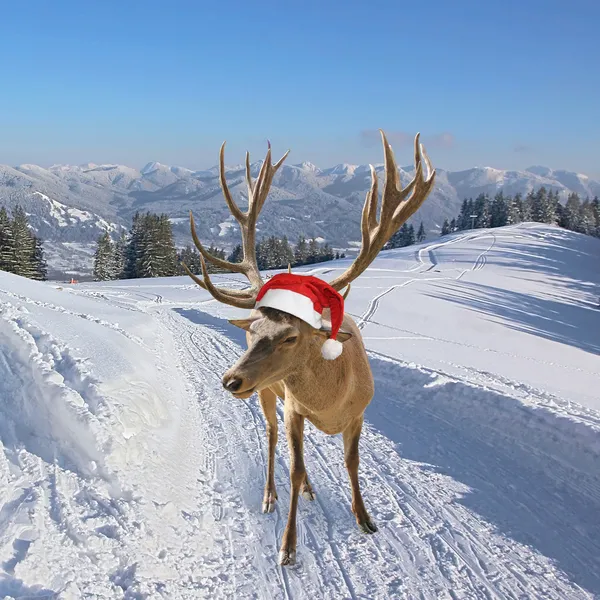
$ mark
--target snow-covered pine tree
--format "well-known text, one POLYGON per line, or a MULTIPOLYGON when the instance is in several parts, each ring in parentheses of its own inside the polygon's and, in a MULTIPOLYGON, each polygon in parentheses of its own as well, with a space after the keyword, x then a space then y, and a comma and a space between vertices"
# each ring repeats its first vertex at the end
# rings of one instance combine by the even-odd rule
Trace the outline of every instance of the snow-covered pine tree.
POLYGON ((579 227, 579 222, 581 205, 579 197, 577 193, 571 193, 567 198, 566 202, 561 212, 561 213, 558 225, 569 230, 577 231, 579 227))
POLYGON ((334 254, 333 250, 329 244, 325 243, 322 249, 321 256, 321 261, 326 261, 333 260, 334 258, 334 254))
POLYGON ((489 198, 487 194, 479 194, 475 200, 473 208, 474 210, 473 214, 478 215, 475 219, 475 228, 487 228, 491 226, 490 203, 489 198))
POLYGON ((520 198, 510 196, 506 198, 507 204, 507 225, 513 225, 521 222, 521 205, 520 198))
POLYGON ((600 238, 600 199, 596 195, 591 203, 594 216, 595 224, 595 230, 594 235, 600 238))
POLYGON ((557 191, 549 190, 546 196, 546 200, 543 204, 543 213, 542 217, 544 223, 555 224, 557 220, 557 207, 559 204, 559 196, 557 191))
POLYGON ((33 278, 36 274, 36 270, 33 258, 35 251, 35 243, 33 234, 29 226, 26 214, 21 206, 17 205, 13 211, 12 226, 12 230, 14 242, 14 253, 15 269, 13 272, 24 277, 33 278))
POLYGON ((0 270, 15 273, 15 248, 12 224, 5 208, 3 206, 0 210, 0 270))
POLYGON ((591 202, 586 199, 581 205, 579 220, 579 231, 587 235, 594 235, 596 228, 596 221, 594 212, 594 208, 591 202))
POLYGON ((423 222, 421 220, 419 228, 416 235, 416 240, 418 243, 422 243, 426 238, 426 234, 423 222))
MULTIPOLYGON (((224 251, 216 247, 212 245, 207 250, 209 254, 218 258, 225 259, 225 255, 224 251)), ((215 273, 226 272, 225 270, 216 266, 209 261, 205 261, 206 263, 207 271, 210 273, 215 273)), ((197 252, 198 257, 197 258, 198 263, 201 265, 200 260, 200 256, 197 252)))
MULTIPOLYGON (((178 255, 178 260, 180 264, 185 263, 192 273, 198 275, 202 274, 202 270, 199 252, 189 244, 181 250, 178 255)), ((186 273, 182 266, 177 273, 183 275, 186 273)))
POLYGON ((319 245, 315 238, 310 238, 308 245, 308 251, 307 264, 313 264, 318 262, 319 258, 320 250, 319 245))
POLYGON ((284 236, 280 241, 279 245, 279 249, 278 256, 280 268, 285 268, 289 264, 294 264, 294 253, 289 243, 287 236, 284 236))
POLYGON ((304 236, 300 236, 297 243, 294 254, 295 260, 295 265, 303 265, 307 263, 308 257, 308 245, 304 236))
POLYGON ((104 281, 114 279, 114 248, 113 243, 109 234, 106 232, 98 238, 94 261, 93 273, 95 281, 104 281))
POLYGON ((443 236, 448 235, 450 232, 450 225, 447 218, 445 218, 442 226, 440 235, 443 236))

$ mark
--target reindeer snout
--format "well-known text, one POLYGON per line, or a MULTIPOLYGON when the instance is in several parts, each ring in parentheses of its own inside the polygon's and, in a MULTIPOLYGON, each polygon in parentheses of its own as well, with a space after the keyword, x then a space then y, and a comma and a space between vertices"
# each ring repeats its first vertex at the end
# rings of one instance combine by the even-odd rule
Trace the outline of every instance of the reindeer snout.
POLYGON ((238 391, 242 387, 243 383, 243 379, 239 377, 235 376, 225 375, 222 382, 225 389, 230 392, 234 393, 238 391))

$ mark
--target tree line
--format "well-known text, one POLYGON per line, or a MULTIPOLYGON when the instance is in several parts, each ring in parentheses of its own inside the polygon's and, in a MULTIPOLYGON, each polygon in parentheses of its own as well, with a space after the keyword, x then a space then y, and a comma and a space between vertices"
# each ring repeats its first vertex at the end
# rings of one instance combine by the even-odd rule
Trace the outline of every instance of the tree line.
POLYGON ((47 280, 47 267, 42 242, 33 232, 29 224, 27 216, 22 206, 17 206, 13 209, 11 218, 4 207, 0 208, 0 270, 36 280, 47 280))
MULTIPOLYGON (((99 237, 95 253, 93 275, 96 280, 125 279, 185 275, 182 263, 186 264, 194 274, 201 274, 201 266, 200 255, 196 248, 189 244, 178 251, 174 242, 171 223, 167 214, 158 215, 148 212, 144 214, 138 212, 133 217, 131 229, 115 242, 108 232, 99 237)), ((291 245, 286 237, 280 238, 270 236, 259 241, 256 245, 257 262, 260 270, 285 268, 289 265, 296 266, 316 263, 345 257, 344 253, 335 253, 328 244, 321 245, 316 239, 308 240, 301 235, 295 247, 291 245)), ((234 262, 242 262, 242 246, 237 245, 228 256, 225 251, 212 245, 206 250, 214 256, 234 262)), ((207 262, 208 273, 215 273, 221 270, 207 262)))
POLYGON ((564 205, 560 203, 558 192, 541 187, 536 191, 532 190, 524 197, 518 193, 513 196, 506 195, 500 190, 492 199, 486 194, 481 194, 474 199, 464 199, 460 212, 452 221, 444 220, 441 232, 442 236, 457 231, 475 228, 495 228, 530 221, 558 225, 566 229, 592 236, 600 237, 600 201, 597 196, 592 200, 587 199, 582 201, 577 193, 571 193, 564 205))
POLYGON ((426 237, 426 234, 422 220, 416 235, 415 233, 414 226, 405 222, 393 235, 388 242, 384 245, 384 249, 391 249, 405 247, 416 243, 420 243, 424 241, 426 237))

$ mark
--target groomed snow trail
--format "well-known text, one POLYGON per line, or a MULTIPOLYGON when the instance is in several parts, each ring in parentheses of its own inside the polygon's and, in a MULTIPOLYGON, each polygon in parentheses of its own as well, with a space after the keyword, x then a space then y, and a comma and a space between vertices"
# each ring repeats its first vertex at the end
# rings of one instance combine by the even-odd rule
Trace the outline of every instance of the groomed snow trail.
MULTIPOLYGON (((539 536, 544 544, 564 542, 559 556, 583 578, 589 577, 598 564, 600 529, 593 515, 597 505, 598 481, 579 472, 579 486, 568 487, 571 473, 552 452, 566 451, 558 442, 546 453, 528 455, 532 450, 518 427, 514 439, 502 428, 516 416, 503 405, 508 398, 465 385, 435 373, 372 355, 378 393, 367 414, 369 421, 361 445, 361 477, 366 501, 381 530, 375 536, 365 536, 357 530, 350 509, 350 494, 340 438, 323 435, 308 424, 305 449, 307 469, 317 495, 316 503, 302 502, 299 514, 299 567, 282 570, 276 567, 276 554, 287 512, 289 471, 285 436, 281 435, 277 456, 276 479, 280 497, 275 515, 260 515, 266 455, 263 417, 255 400, 236 402, 220 392, 220 374, 239 356, 240 347, 216 329, 211 317, 191 309, 178 311, 189 323, 169 315, 170 328, 182 342, 184 359, 192 379, 202 383, 198 392, 205 428, 218 423, 224 452, 216 456, 215 474, 231 484, 229 473, 243 473, 234 485, 207 504, 217 509, 217 520, 233 531, 231 554, 221 556, 228 573, 238 566, 256 597, 333 598, 591 598, 523 538, 539 536), (480 400, 486 400, 486 419, 477 428, 472 413, 480 400), (469 501, 474 484, 486 500, 485 515, 478 514, 482 500, 469 501), (517 525, 524 530, 513 538, 505 533, 517 525), (200 389, 212 388, 209 399, 200 389), (553 499, 553 487, 562 493, 553 499), (376 428, 386 422, 382 432, 376 428)), ((220 325, 236 340, 240 334, 220 325)), ((539 437, 548 434, 541 423, 539 437)), ((278 421, 283 434, 282 408, 278 421)), ((219 593, 225 594, 226 585, 221 582, 219 593)))
POLYGON ((369 272, 379 286, 354 287, 355 311, 362 319, 376 385, 360 446, 360 477, 366 505, 380 529, 374 536, 361 534, 350 510, 350 488, 344 462, 341 436, 328 436, 305 424, 305 460, 317 500, 299 500, 298 565, 288 569, 276 565, 289 502, 289 463, 281 402, 278 407, 279 435, 275 474, 279 499, 274 514, 261 514, 267 455, 265 424, 257 399, 238 401, 222 390, 221 376, 245 348, 244 333, 221 318, 229 314, 184 279, 85 285, 62 291, 31 282, 0 292, 0 394, 2 405, 0 469, 5 484, 0 491, 0 598, 186 599, 190 598, 379 599, 589 599, 600 595, 600 414, 559 394, 463 363, 447 352, 434 353, 436 368, 398 357, 423 342, 468 351, 472 343, 418 330, 423 323, 389 319, 389 308, 410 293, 424 299, 428 291, 464 286, 485 275, 498 258, 498 239, 528 237, 529 232, 514 227, 426 246, 399 269, 386 269, 384 260, 369 272), (393 341, 372 347, 368 339, 375 333, 393 341), (457 265, 443 253, 449 250, 468 256, 457 265))

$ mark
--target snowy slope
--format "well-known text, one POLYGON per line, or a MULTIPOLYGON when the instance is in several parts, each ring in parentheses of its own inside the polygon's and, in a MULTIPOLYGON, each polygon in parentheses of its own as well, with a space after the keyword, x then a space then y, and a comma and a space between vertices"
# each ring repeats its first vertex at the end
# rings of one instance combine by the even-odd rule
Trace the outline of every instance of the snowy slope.
MULTIPOLYGON (((58 286, 0 274, 0 470, 5 485, 0 488, 0 597, 29 598, 499 598, 600 598, 600 406, 598 384, 600 380, 599 241, 551 227, 523 226, 458 234, 423 246, 385 252, 353 286, 346 308, 361 324, 376 381, 376 396, 366 412, 367 425, 361 441, 361 477, 365 501, 380 530, 373 536, 361 535, 354 522, 340 436, 325 436, 307 424, 305 449, 307 469, 318 498, 299 507, 298 566, 283 569, 277 565, 277 553, 289 502, 287 445, 281 434, 277 454, 278 508, 267 516, 260 512, 266 464, 265 425, 256 398, 239 402, 222 390, 219 377, 243 350, 243 335, 223 318, 245 313, 219 305, 185 278, 58 286)), ((316 266, 311 272, 330 279, 345 261, 316 266)), ((231 284, 236 277, 216 276, 231 284)))

